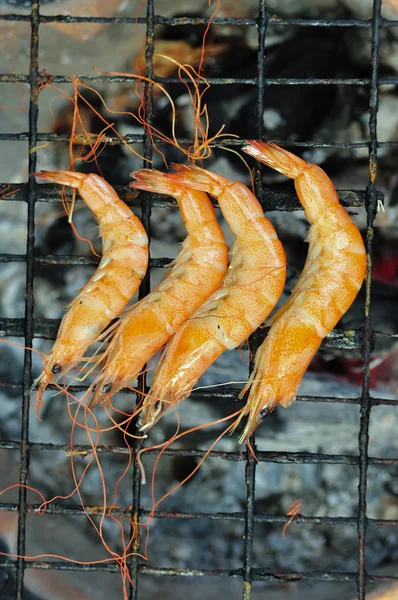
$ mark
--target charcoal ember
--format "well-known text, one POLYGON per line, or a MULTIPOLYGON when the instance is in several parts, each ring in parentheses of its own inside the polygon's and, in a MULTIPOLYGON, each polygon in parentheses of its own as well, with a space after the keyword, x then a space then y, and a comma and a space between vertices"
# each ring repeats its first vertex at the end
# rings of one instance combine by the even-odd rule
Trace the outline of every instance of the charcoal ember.
MULTIPOLYGON (((73 231, 66 215, 55 219, 45 232, 43 238, 36 248, 36 253, 38 256, 43 255, 73 255, 76 251, 76 236, 73 231)), ((50 280, 56 286, 61 286, 65 285, 65 281, 66 273, 65 269, 56 269, 52 266, 44 263, 38 263, 36 266, 36 276, 50 280)))
MULTIPOLYGON (((380 31, 380 48, 379 55, 380 75, 392 75, 397 73, 398 69, 398 56, 397 51, 398 45, 397 41, 398 33, 395 27, 385 28, 380 31), (391 70, 393 73, 385 72, 385 69, 391 70)), ((352 39, 350 49, 351 59, 364 66, 369 64, 369 57, 371 50, 371 37, 365 29, 358 29, 355 33, 356 42, 352 39)), ((373 9, 373 0, 342 0, 341 6, 345 5, 346 9, 346 17, 367 20, 371 18, 373 9)), ((381 4, 381 14, 385 19, 398 20, 398 5, 396 0, 384 0, 381 4)))
POLYGON ((76 237, 68 221, 68 217, 65 215, 59 219, 49 227, 45 234, 44 247, 39 249, 40 251, 47 252, 51 254, 74 254, 76 237))
MULTIPOLYGON (((344 143, 348 141, 362 141, 367 138, 367 112, 368 98, 363 89, 352 86, 278 86, 266 87, 264 118, 265 136, 274 139, 315 139, 319 141, 344 143)), ((367 77, 368 63, 368 53, 365 61, 358 60, 354 53, 354 62, 347 61, 348 48, 362 48, 363 44, 353 44, 349 36, 312 31, 309 35, 299 31, 289 39, 267 48, 265 76, 276 77, 367 77), (315 54, 312 49, 316 46, 319 50, 315 54)), ((255 111, 250 108, 256 103, 255 92, 244 86, 232 85, 228 86, 213 86, 207 93, 206 100, 209 110, 211 131, 213 135, 222 125, 226 125, 225 131, 237 133, 244 137, 256 137, 255 111)), ((391 127, 391 119, 395 119, 397 98, 382 91, 380 97, 380 109, 379 130, 384 140, 394 139, 395 126, 391 127)), ((234 63, 235 77, 256 77, 257 69, 255 52, 245 49, 242 43, 234 46, 235 59, 234 63)), ((189 106, 182 85, 176 95, 180 106, 178 110, 177 130, 181 137, 193 137, 192 120, 189 107, 184 114, 184 105, 189 106)), ((303 152, 304 159, 321 164, 336 152, 330 149, 315 149, 303 152)), ((215 68, 211 67, 205 73, 214 76, 225 75, 229 52, 220 55, 215 68)), ((166 107, 160 111, 158 124, 172 123, 166 107)), ((353 158, 366 158, 367 148, 355 148, 350 151, 353 158)), ((242 162, 232 154, 228 158, 234 169, 242 170, 242 162)), ((169 156, 170 161, 181 160, 181 154, 171 148, 169 156)), ((218 157, 222 153, 215 150, 213 156, 218 157)), ((345 161, 344 170, 352 163, 345 161)), ((388 150, 381 149, 382 156, 388 150)), ((384 69, 385 76, 390 73, 384 69)))
MULTIPOLYGON (((263 121, 265 137, 273 139, 304 140, 317 138, 330 141, 331 136, 338 141, 348 141, 347 127, 358 110, 355 92, 351 86, 315 86, 271 85, 265 87, 263 121)), ((265 62, 265 77, 300 78, 329 78, 354 76, 354 72, 347 58, 347 50, 341 38, 325 31, 297 32, 288 39, 267 48, 265 62)), ((214 135, 225 124, 225 132, 231 132, 243 138, 252 138, 257 136, 256 112, 253 108, 258 100, 255 88, 237 84, 225 86, 212 86, 206 93, 205 99, 208 109, 210 126, 209 135, 214 135)), ((184 86, 176 84, 172 88, 177 107, 176 133, 182 137, 193 138, 192 115, 189 99, 184 86)), ((234 78, 257 78, 257 53, 241 43, 234 44, 234 78)), ((217 58, 216 65, 206 69, 206 76, 227 76, 230 63, 230 49, 217 58)), ((167 103, 155 116, 156 126, 171 131, 171 117, 169 107, 167 103)), ((170 162, 182 159, 177 150, 166 149, 166 156, 170 162)), ((236 157, 230 154, 228 161, 242 173, 243 163, 236 157)), ((221 151, 214 151, 214 157, 221 156, 221 151)))
MULTIPOLYGON (((101 159, 94 162, 86 162, 82 161, 78 166, 76 170, 80 172, 89 174, 93 173, 102 177, 112 186, 123 185, 127 185, 131 181, 130 172, 136 168, 129 161, 130 156, 127 156, 121 145, 100 145, 98 151, 99 155, 101 155, 101 159)), ((92 133, 101 133, 93 127, 92 133)), ((142 160, 139 165, 142 166, 142 160)), ((87 148, 87 152, 91 149, 87 148)))
POLYGON ((393 286, 398 287, 398 227, 384 227, 379 229, 375 229, 374 236, 374 243, 372 276, 379 281, 393 286))
MULTIPOLYGON (((313 139, 313 135, 333 108, 336 100, 336 89, 322 86, 294 86, 272 85, 265 87, 263 123, 265 128, 264 135, 269 138, 298 140, 313 139)), ((265 62, 265 77, 296 78, 333 78, 349 72, 344 45, 339 38, 326 33, 313 32, 304 34, 299 31, 296 35, 286 42, 268 50, 265 62)), ((256 100, 255 90, 247 104, 241 108, 235 118, 231 120, 230 128, 245 137, 253 137, 257 134, 254 111, 248 109, 256 100)), ((341 128, 346 125, 340 122, 341 128)))

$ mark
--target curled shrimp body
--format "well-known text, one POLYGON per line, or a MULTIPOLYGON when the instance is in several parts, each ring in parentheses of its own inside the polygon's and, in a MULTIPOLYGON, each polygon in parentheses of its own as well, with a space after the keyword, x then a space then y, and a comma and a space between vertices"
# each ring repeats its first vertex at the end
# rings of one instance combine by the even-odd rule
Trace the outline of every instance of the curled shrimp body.
POLYGON ((163 173, 152 170, 143 169, 133 174, 136 181, 130 185, 135 188, 171 195, 177 199, 188 234, 182 245, 182 250, 173 264, 173 268, 160 285, 122 317, 120 324, 105 353, 106 364, 95 383, 96 389, 90 405, 94 406, 108 399, 116 392, 136 379, 145 364, 167 341, 174 334, 181 323, 217 289, 226 271, 228 262, 228 250, 220 227, 217 222, 214 208, 206 193, 190 190, 167 178, 163 173))
POLYGON ((217 199, 224 216, 236 238, 232 251, 232 259, 226 276, 221 286, 180 328, 166 347, 165 354, 155 373, 153 385, 145 403, 142 429, 151 427, 170 406, 178 403, 189 395, 194 384, 210 365, 227 349, 233 349, 242 344, 264 320, 275 306, 283 290, 286 272, 286 260, 282 246, 272 225, 265 217, 259 201, 246 186, 238 182, 231 183, 223 177, 200 168, 176 166, 177 174, 168 174, 167 177, 192 188, 206 190, 217 199))
POLYGON ((297 389, 306 370, 324 338, 334 327, 353 302, 364 280, 366 264, 366 254, 360 232, 340 203, 334 186, 323 170, 315 165, 310 165, 293 154, 273 144, 253 141, 243 149, 249 154, 274 169, 295 180, 295 188, 308 220, 311 225, 308 236, 309 248, 306 264, 290 298, 271 320, 272 325, 266 339, 258 350, 255 359, 255 368, 242 395, 250 388, 248 400, 242 415, 250 414, 240 441, 250 436, 259 423, 262 416, 279 404, 286 407, 296 398, 297 389))
POLYGON ((98 175, 64 171, 44 171, 35 175, 60 184, 77 188, 86 205, 90 208, 99 222, 99 233, 102 239, 103 253, 99 266, 93 275, 74 300, 69 304, 68 309, 61 322, 56 340, 50 353, 44 361, 44 371, 34 384, 39 383, 38 396, 39 403, 44 390, 57 374, 64 374, 82 359, 87 349, 107 326, 122 310, 136 292, 146 272, 148 263, 148 239, 144 228, 140 221, 117 195, 113 188, 98 175))

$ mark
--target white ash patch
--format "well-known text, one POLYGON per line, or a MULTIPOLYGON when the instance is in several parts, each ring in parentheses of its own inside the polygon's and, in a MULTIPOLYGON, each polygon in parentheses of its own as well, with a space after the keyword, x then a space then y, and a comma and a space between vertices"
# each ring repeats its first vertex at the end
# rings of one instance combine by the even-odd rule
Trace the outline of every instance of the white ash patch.
POLYGON ((281 115, 276 109, 269 108, 263 111, 263 122, 264 126, 271 130, 275 129, 281 125, 285 124, 285 119, 281 115))

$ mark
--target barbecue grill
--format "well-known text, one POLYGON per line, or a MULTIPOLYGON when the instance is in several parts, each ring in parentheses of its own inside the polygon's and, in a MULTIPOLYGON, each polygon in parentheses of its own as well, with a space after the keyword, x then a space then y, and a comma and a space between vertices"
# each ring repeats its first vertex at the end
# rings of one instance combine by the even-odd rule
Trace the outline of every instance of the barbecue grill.
MULTIPOLYGON (((378 204, 383 198, 375 184, 379 143, 377 137, 378 87, 382 84, 398 84, 398 77, 380 78, 378 58, 381 27, 398 27, 398 21, 389 21, 381 17, 381 0, 374 0, 372 19, 366 20, 353 20, 277 18, 267 12, 265 0, 259 0, 258 18, 213 18, 213 24, 241 26, 258 26, 258 73, 256 78, 240 79, 223 78, 209 79, 211 85, 222 86, 239 83, 255 87, 257 91, 257 138, 263 139, 263 99, 266 86, 283 85, 314 86, 357 85, 369 90, 369 143, 347 144, 277 141, 286 147, 329 148, 369 147, 369 184, 364 191, 345 190, 339 193, 344 206, 365 207, 367 214, 367 270, 365 324, 362 330, 332 332, 324 342, 324 347, 355 350, 362 355, 364 364, 362 393, 360 398, 331 398, 300 396, 297 402, 332 402, 360 405, 359 456, 302 452, 256 452, 259 462, 310 464, 327 463, 357 466, 359 473, 358 504, 357 517, 329 517, 297 516, 294 521, 301 526, 308 524, 325 524, 341 528, 356 527, 358 534, 358 568, 356 572, 315 571, 309 572, 272 572, 251 566, 255 523, 287 523, 288 517, 255 513, 256 462, 250 453, 230 452, 213 450, 210 455, 228 461, 246 461, 246 479, 247 497, 245 511, 241 513, 154 513, 164 519, 202 518, 218 520, 233 519, 244 522, 244 560, 240 569, 222 570, 195 570, 149 566, 134 555, 130 561, 130 571, 134 585, 130 591, 131 600, 139 598, 141 575, 146 577, 195 576, 205 577, 220 576, 239 578, 242 583, 242 597, 247 600, 251 597, 252 582, 356 582, 358 600, 365 600, 367 584, 398 581, 398 576, 381 576, 368 573, 365 567, 367 531, 369 527, 397 527, 398 521, 369 519, 366 514, 367 494, 367 474, 369 465, 398 465, 398 459, 370 457, 368 453, 370 412, 373 406, 382 404, 396 406, 398 401, 372 398, 370 394, 370 354, 379 334, 371 328, 371 266, 373 226, 378 204), (365 79, 286 79, 265 77, 265 42, 268 31, 275 25, 286 27, 293 25, 305 28, 364 28, 371 31, 372 43, 369 59, 369 77, 365 79)), ((29 152, 29 181, 11 185, 11 194, 3 201, 16 200, 28 204, 26 255, 1 254, 1 263, 20 262, 26 263, 26 301, 24 318, 0 318, 1 337, 24 337, 26 347, 32 347, 34 338, 55 339, 59 321, 33 318, 34 269, 37 264, 79 265, 96 264, 98 259, 82 256, 34 255, 35 220, 36 202, 60 202, 58 185, 37 185, 32 174, 36 171, 37 153, 29 152)), ((0 76, 2 86, 14 81, 30 85, 29 116, 29 130, 25 132, 0 134, 0 141, 28 141, 30 150, 45 142, 66 142, 66 135, 38 132, 38 99, 47 75, 39 73, 40 25, 51 22, 82 23, 136 23, 135 17, 98 17, 44 16, 40 14, 40 2, 31 0, 31 15, 2 14, 0 20, 28 22, 31 28, 29 74, 8 73, 0 76)), ((69 446, 30 442, 29 435, 29 390, 32 384, 32 355, 30 350, 25 350, 22 381, 0 383, 20 391, 22 407, 21 440, 0 440, 0 449, 18 450, 20 457, 20 484, 27 484, 31 454, 37 451, 69 450, 69 446)), ((49 569, 87 571, 118 571, 115 564, 83 565, 58 561, 31 561, 3 557, 0 561, 0 568, 14 570, 16 579, 16 600, 24 599, 24 575, 26 569, 49 569)), ((159 78, 152 73, 155 25, 202 25, 208 23, 208 18, 172 18, 155 15, 155 0, 147 0, 147 16, 138 18, 138 22, 146 25, 146 64, 148 77, 163 83, 179 82, 177 78, 159 78)), ((150 236, 152 207, 168 207, 176 205, 170 198, 143 193, 133 199, 128 187, 119 187, 117 191, 130 205, 141 208, 142 223, 150 236)), ((255 192, 265 210, 296 210, 299 205, 294 195, 274 194, 262 186, 262 167, 257 165, 255 175, 255 192)), ((39 504, 28 504, 26 488, 20 487, 18 504, 0 503, 0 511, 18 511, 19 518, 17 552, 21 556, 25 554, 27 513, 38 513, 39 504)), ((134 465, 131 502, 133 513, 126 507, 121 512, 139 520, 149 513, 140 509, 141 471, 134 465)), ((126 138, 127 143, 143 143, 145 157, 151 159, 153 151, 149 135, 128 134, 126 138)), ((238 390, 215 388, 200 394, 215 400, 222 398, 237 399, 238 390)), ((126 77, 107 75, 80 78, 90 84, 134 81, 126 77)), ((82 508, 53 504, 47 508, 47 514, 83 514, 82 508)), ((205 452, 199 449, 186 450, 169 448, 165 453, 172 456, 202 457, 205 452)), ((149 125, 153 118, 152 85, 145 84, 145 104, 149 125)), ((150 292, 150 275, 149 271, 140 288, 140 298, 150 292)), ((248 341, 253 355, 263 337, 261 332, 248 341)), ((103 446, 98 451, 105 453, 124 453, 126 448, 103 446)), ((72 78, 55 74, 51 77, 54 83, 70 83, 72 78)), ((217 143, 239 148, 245 141, 224 140, 217 143)), ((168 258, 151 259, 151 267, 165 266, 168 258)), ((90 446, 77 446, 76 451, 92 450, 90 446)), ((85 386, 73 386, 74 393, 83 390, 85 386)), ((5 182, 0 184, 0 193, 8 187, 5 182)), ((145 375, 138 384, 145 387, 145 375)), ((120 143, 116 136, 111 142, 120 143)))

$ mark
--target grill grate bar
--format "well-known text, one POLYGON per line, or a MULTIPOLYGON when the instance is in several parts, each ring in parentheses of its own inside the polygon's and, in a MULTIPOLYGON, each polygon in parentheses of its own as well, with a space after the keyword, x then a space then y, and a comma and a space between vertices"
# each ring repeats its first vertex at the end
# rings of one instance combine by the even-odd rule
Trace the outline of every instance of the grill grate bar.
MULTIPOLYGON (((361 348, 362 338, 362 332, 359 330, 334 330, 325 338, 321 345, 322 349, 332 348, 336 349, 351 350, 359 352, 361 348)), ((33 338, 55 339, 60 320, 54 319, 45 319, 33 318, 34 329, 33 338)), ((10 336, 17 337, 22 337, 24 320, 21 318, 0 318, 0 337, 10 336)), ((263 341, 269 328, 266 328, 258 333, 256 339, 263 341)), ((380 334, 375 337, 394 337, 394 334, 380 334)), ((245 343, 242 348, 248 348, 245 343)), ((84 386, 80 389, 86 389, 84 386)))
MULTIPOLYGON (((131 559, 131 573, 132 583, 129 594, 129 600, 138 600, 138 577, 140 569, 140 564, 138 555, 140 548, 140 528, 139 524, 141 512, 140 500, 141 484, 141 473, 136 460, 134 460, 133 467, 132 529, 131 534, 135 534, 132 546, 133 555, 131 559)), ((145 61, 146 65, 146 74, 149 79, 153 77, 154 31, 155 24, 154 5, 154 0, 147 0, 145 61)), ((152 199, 151 194, 146 194, 141 205, 142 215, 142 222, 148 235, 149 245, 151 237, 151 228, 150 221, 152 209, 152 199)), ((146 82, 144 86, 145 118, 150 127, 153 121, 153 90, 151 82, 146 82)), ((146 132, 144 138, 144 158, 151 161, 153 154, 152 144, 150 134, 146 132)), ((150 270, 148 269, 139 291, 139 299, 145 297, 150 291, 150 270)), ((138 389, 146 389, 146 366, 144 366, 142 375, 138 376, 138 389)), ((135 439, 133 444, 134 459, 141 446, 141 440, 135 439)), ((136 393, 136 406, 142 401, 141 395, 136 393)), ((140 435, 137 425, 135 435, 140 435)), ((144 160, 143 167, 147 166, 146 160, 144 160)))
MULTIPOLYGON (((306 452, 257 451, 256 454, 259 462, 269 462, 283 464, 340 464, 358 466, 360 460, 358 456, 350 455, 326 454, 306 452)), ((177 449, 169 448, 163 451, 163 455, 168 456, 193 457, 202 458, 206 456, 235 462, 247 460, 241 452, 228 451, 214 451, 209 452, 198 449, 177 449)), ((70 446, 66 444, 29 443, 28 447, 31 451, 38 450, 53 451, 60 450, 70 455, 70 446)), ((128 454, 126 447, 101 445, 96 447, 97 453, 128 454)), ((369 464, 389 466, 393 466, 398 464, 398 458, 390 458, 368 457, 369 464)), ((73 446, 73 454, 78 455, 90 454, 93 451, 91 445, 77 444, 73 446)), ((19 442, 8 440, 0 443, 0 450, 18 449, 20 446, 19 442)), ((157 455, 156 449, 147 449, 145 454, 152 455, 157 455)))
MULTIPOLYGON (((214 393, 208 390, 200 391, 194 391, 191 396, 194 401, 195 398, 204 399, 220 399, 237 400, 240 393, 239 389, 219 387, 214 393)), ((344 404, 361 405, 361 398, 344 398, 316 396, 303 396, 297 396, 296 402, 300 402, 321 403, 344 404)), ((372 406, 398 406, 398 400, 386 398, 371 398, 372 406)), ((20 382, 6 382, 0 381, 0 387, 12 389, 22 389, 24 383, 20 382)), ((85 386, 69 386, 69 392, 74 394, 88 390, 85 386)), ((118 393, 126 393, 130 394, 132 390, 123 389, 118 393)), ((50 391, 59 389, 53 385, 49 385, 48 388, 50 391)), ((0 441, 0 449, 7 447, 1 445, 7 443, 0 441)), ((146 387, 145 392, 150 391, 146 387)))
MULTIPOLYGON (((276 144, 288 147, 307 148, 326 148, 344 149, 369 148, 369 141, 357 142, 328 142, 281 140, 273 140, 276 144)), ((144 142, 144 135, 138 134, 127 134, 119 138, 110 135, 104 136, 103 141, 110 145, 120 145, 124 142, 131 144, 144 142)), ((212 148, 235 147, 240 147, 247 143, 243 139, 225 138, 208 144, 212 148)), ((49 132, 37 133, 37 141, 70 142, 70 137, 66 134, 58 134, 49 132)), ((22 132, 18 133, 0 133, 0 141, 26 141, 30 138, 28 132, 22 132)), ((27 185, 24 183, 16 184, 0 183, 0 190, 4 190, 4 186, 8 187, 8 190, 16 191, 19 187, 27 185)), ((378 147, 393 147, 398 145, 398 141, 378 141, 378 147)), ((178 143, 182 145, 189 145, 193 144, 194 140, 187 138, 177 138, 178 143)), ((56 185, 46 184, 40 184, 38 191, 52 188, 56 189, 56 185)), ((155 136, 153 136, 154 141, 161 145, 165 143, 155 136)), ((97 140, 98 135, 94 134, 89 138, 91 142, 97 140)), ((124 190, 128 186, 117 186, 115 187, 124 190)), ((82 144, 82 137, 79 142, 82 144)))
MULTIPOLYGON (((256 468, 257 464, 253 454, 256 453, 255 438, 255 432, 250 437, 250 441, 246 448, 246 461, 245 476, 246 490, 245 523, 243 570, 243 581, 242 600, 250 600, 252 595, 252 573, 254 530, 255 504, 255 488, 256 468)), ((265 0, 259 0, 258 27, 257 81, 256 131, 258 139, 263 139, 264 85, 265 87, 265 39, 268 22, 268 18, 266 11, 265 0)), ((254 175, 254 190, 257 197, 262 197, 262 175, 263 167, 257 160, 254 175)), ((254 367, 254 358, 255 352, 250 353, 249 376, 254 367)), ((250 348, 253 342, 255 347, 258 337, 255 332, 248 341, 250 348)))
MULTIPOLYGON (((291 25, 310 27, 349 27, 366 28, 370 29, 372 26, 372 20, 350 19, 310 19, 288 18, 280 18, 273 16, 269 21, 270 26, 291 25)), ((154 25, 165 24, 173 26, 186 25, 199 25, 211 23, 217 25, 257 26, 257 19, 243 18, 225 18, 215 17, 211 19, 208 17, 167 17, 156 15, 153 19, 154 25)), ((119 24, 123 23, 140 24, 147 24, 147 18, 143 17, 107 17, 56 15, 39 15, 39 23, 50 23, 54 22, 63 23, 98 23, 119 24)), ((30 21, 29 15, 23 15, 12 13, 0 15, 0 20, 11 21, 30 21)), ((382 18, 380 18, 381 27, 398 27, 398 21, 382 18)))
MULTIPOLYGON (((192 513, 182 512, 152 511, 145 509, 141 509, 140 516, 152 516, 155 518, 173 518, 183 520, 195 519, 239 521, 244 521, 247 515, 243 512, 236 512, 232 513, 224 512, 211 513, 201 512, 196 512, 192 513)), ((314 517, 296 516, 294 520, 294 524, 302 524, 336 526, 344 526, 357 527, 357 517, 314 517)), ((99 506, 85 506, 85 512, 79 505, 66 505, 50 504, 46 506, 46 514, 74 516, 84 516, 87 514, 94 516, 98 515, 99 511, 99 506)), ((254 514, 254 523, 260 523, 283 524, 289 522, 290 518, 282 515, 254 514)), ((367 519, 368 526, 375 527, 398 527, 398 520, 385 519, 367 519)), ((124 517, 129 518, 131 515, 131 510, 112 507, 112 514, 116 517, 124 517)), ((18 510, 18 504, 6 503, 0 503, 0 510, 15 512, 18 510)), ((41 504, 27 504, 26 509, 27 513, 37 514, 41 512, 41 504)))
MULTIPOLYGON (((282 211, 293 211, 302 209, 292 190, 288 188, 282 191, 274 191, 263 186, 263 190, 259 198, 260 203, 265 211, 279 210, 282 211)), ((366 200, 365 192, 353 190, 339 190, 339 197, 343 205, 347 207, 357 208, 365 206, 366 200)), ((128 186, 115 186, 115 189, 118 193, 121 199, 125 200, 130 207, 141 207, 146 202, 149 195, 147 193, 133 194, 128 186)), ((37 192, 38 196, 36 201, 40 202, 61 204, 61 200, 60 189, 54 186, 48 185, 40 185, 37 192)), ((159 194, 154 193, 151 202, 152 207, 171 208, 177 207, 176 201, 169 197, 159 194)), ((6 201, 20 201, 25 200, 24 193, 25 185, 16 188, 14 183, 11 188, 13 194, 3 200, 6 201)), ((10 191, 8 184, 1 184, 0 191, 10 191)), ((378 199, 383 200, 383 194, 378 194, 378 199)), ((77 199, 75 204, 82 204, 81 200, 77 199)), ((214 201, 213 204, 217 207, 218 203, 214 201)), ((66 197, 71 197, 67 193, 66 197)))
MULTIPOLYGON (((326 571, 319 571, 304 573, 291 572, 289 573, 274 573, 254 568, 251 578, 255 581, 264 581, 273 583, 310 582, 355 582, 357 579, 357 573, 326 571)), ((242 578, 242 569, 214 569, 216 570, 194 569, 160 568, 151 566, 146 564, 139 564, 139 571, 141 573, 156 576, 166 576, 171 577, 175 576, 192 577, 237 577, 242 578)), ((26 563, 26 568, 49 570, 91 572, 112 572, 117 573, 119 569, 118 565, 111 564, 89 565, 71 562, 61 561, 31 561, 26 563)), ((398 576, 382 576, 369 574, 368 579, 369 583, 396 583, 398 580, 398 576)), ((0 562, 0 568, 15 568, 15 561, 9 560, 0 562)))
POLYGON ((377 122, 378 100, 378 55, 380 43, 380 30, 381 0, 374 0, 373 7, 372 31, 371 68, 371 83, 369 107, 369 130, 370 134, 369 147, 369 170, 370 180, 367 190, 367 226, 366 243, 367 261, 366 284, 365 319, 363 338, 363 352, 364 368, 359 439, 359 482, 358 491, 359 495, 358 512, 358 579, 357 584, 358 600, 365 600, 367 577, 365 561, 365 546, 367 523, 366 510, 367 472, 369 461, 368 453, 369 437, 369 426, 371 406, 370 393, 370 359, 373 341, 373 334, 371 324, 371 282, 373 225, 377 208, 377 196, 375 183, 377 164, 377 122))
MULTIPOLYGON (((95 266, 99 264, 100 258, 93 256, 69 255, 61 254, 63 255, 37 255, 33 257, 33 263, 38 264, 62 265, 89 266, 95 266)), ((0 254, 0 263, 7 263, 14 262, 21 263, 26 263, 26 255, 18 254, 0 254)), ((173 260, 172 258, 165 257, 150 259, 149 266, 151 268, 168 268, 173 260)))
MULTIPOLYGON (((372 80, 367 78, 264 78, 264 85, 307 85, 311 86, 322 85, 341 85, 372 86, 372 80)), ((91 76, 83 75, 78 78, 83 83, 120 83, 137 81, 136 77, 125 75, 103 75, 91 76)), ((242 84, 256 86, 259 81, 255 78, 222 78, 208 77, 205 82, 214 85, 231 85, 242 84)), ((0 83, 29 83, 29 75, 17 74, 0 73, 0 83)), ((192 83, 188 78, 164 77, 153 75, 152 79, 156 82, 163 84, 171 84, 175 83, 180 84, 181 82, 192 83)), ((53 75, 50 80, 54 83, 72 83, 73 79, 69 76, 63 75, 53 75)), ((379 84, 387 85, 396 85, 398 82, 398 77, 387 76, 380 78, 379 84)), ((39 76, 39 81, 45 86, 48 81, 48 76, 39 76)), ((204 82, 198 82, 199 85, 204 85, 204 82)))
MULTIPOLYGON (((19 475, 20 484, 18 506, 19 513, 18 520, 17 554, 21 557, 17 558, 16 579, 16 600, 23 600, 24 592, 24 580, 25 560, 21 558, 25 555, 26 538, 26 514, 25 510, 26 498, 26 488, 29 466, 29 412, 30 404, 29 391, 32 381, 32 352, 28 348, 32 347, 34 325, 33 318, 34 302, 33 291, 34 269, 33 257, 34 249, 34 230, 35 226, 34 219, 36 195, 35 184, 33 173, 36 169, 37 155, 29 152, 29 181, 27 189, 27 203, 28 207, 27 220, 27 245, 24 335, 26 348, 24 356, 21 419, 21 433, 19 475)), ((37 144, 38 100, 38 48, 39 40, 38 36, 39 22, 39 0, 36 4, 32 2, 30 19, 31 23, 30 62, 29 70, 30 84, 29 117, 29 150, 33 149, 37 144)))

